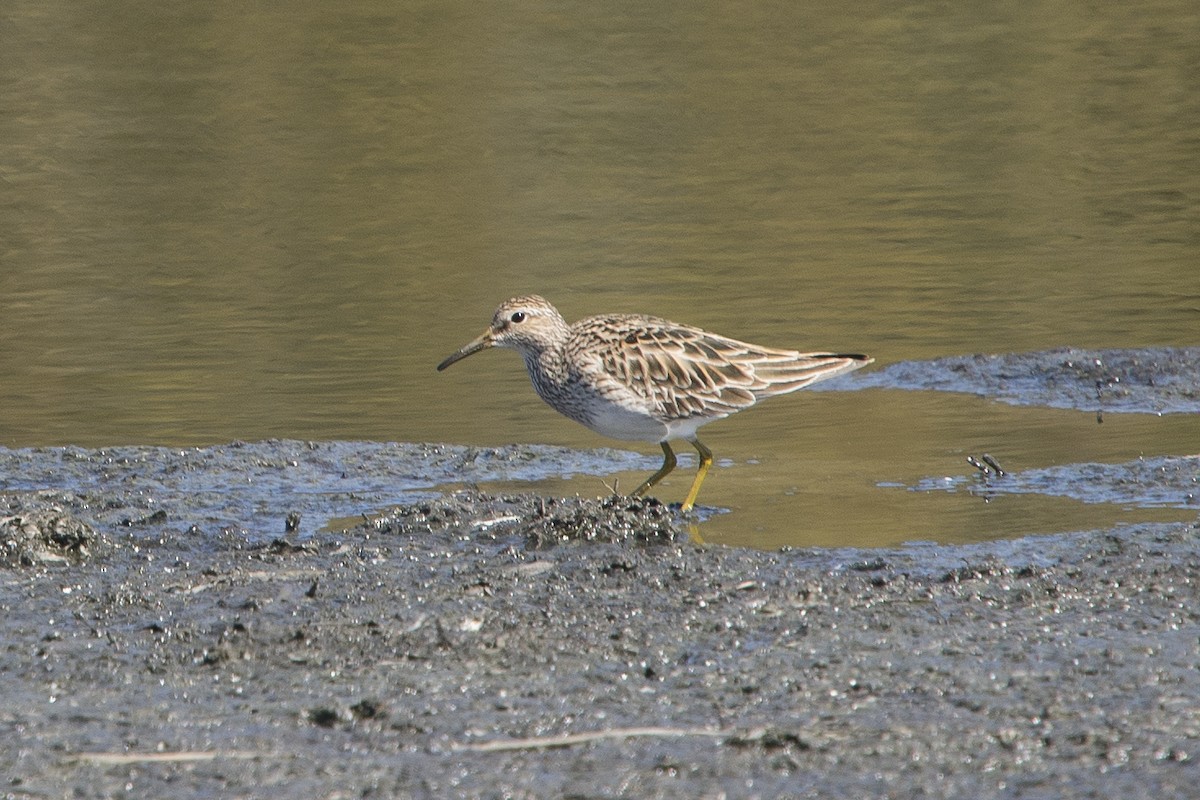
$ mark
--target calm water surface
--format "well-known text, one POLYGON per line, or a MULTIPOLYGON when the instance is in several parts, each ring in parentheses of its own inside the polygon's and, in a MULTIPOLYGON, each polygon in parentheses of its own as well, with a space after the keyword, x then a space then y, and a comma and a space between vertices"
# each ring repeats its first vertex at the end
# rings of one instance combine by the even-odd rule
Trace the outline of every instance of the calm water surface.
MULTIPOLYGON (((1124 7, 998 3, 871 5, 814 12, 790 2, 719 8, 634 4, 291 3, 277 12, 236 4, 109 3, 98 6, 11 0, 0 29, 0 445, 202 444, 263 437, 612 445, 541 406, 513 353, 484 353, 439 376, 432 366, 482 329, 501 298, 536 290, 572 318, 603 311, 647 311, 769 345, 867 351, 882 363, 963 353, 1200 343, 1200 6, 1181 0, 1124 7)), ((705 430, 719 461, 700 500, 728 511, 703 525, 707 539, 750 544, 881 544, 915 538, 951 541, 1101 526, 1182 514, 1083 505, 1059 499, 909 493, 893 485, 966 472, 965 455, 990 452, 1010 468, 1198 451, 1196 419, 1106 416, 1003 406, 976 398, 874 390, 790 395, 705 430)), ((540 485, 546 491, 601 493, 599 477, 540 485)), ((681 471, 662 487, 663 498, 680 501, 692 476, 681 471)))

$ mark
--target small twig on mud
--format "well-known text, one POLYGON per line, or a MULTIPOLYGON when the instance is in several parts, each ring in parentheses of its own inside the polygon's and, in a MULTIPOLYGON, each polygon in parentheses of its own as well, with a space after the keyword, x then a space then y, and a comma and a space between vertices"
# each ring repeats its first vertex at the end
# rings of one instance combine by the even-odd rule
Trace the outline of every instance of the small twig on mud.
POLYGON ((601 479, 599 480, 602 484, 610 493, 613 497, 620 496, 619 485, 619 478, 614 478, 611 487, 608 482, 601 479))
POLYGON ((719 738, 730 736, 732 732, 727 730, 701 729, 697 728, 685 729, 654 727, 635 727, 611 729, 591 732, 553 736, 497 740, 485 742, 455 744, 454 749, 458 751, 497 752, 530 749, 543 749, 564 747, 608 739, 639 737, 678 737, 695 736, 719 738))
POLYGON ((268 754, 252 751, 183 751, 177 752, 131 753, 103 753, 99 752, 79 753, 72 756, 70 760, 87 762, 100 765, 125 765, 137 763, 168 763, 210 761, 220 758, 241 759, 258 758, 268 754))

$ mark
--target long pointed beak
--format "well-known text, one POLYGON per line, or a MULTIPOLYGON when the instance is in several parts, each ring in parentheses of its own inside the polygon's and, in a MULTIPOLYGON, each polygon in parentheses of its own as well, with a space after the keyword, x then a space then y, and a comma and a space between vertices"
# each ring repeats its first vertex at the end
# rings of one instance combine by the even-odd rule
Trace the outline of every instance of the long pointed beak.
POLYGON ((488 330, 461 348, 441 362, 437 367, 437 371, 442 371, 453 364, 479 351, 493 347, 492 331, 488 330))

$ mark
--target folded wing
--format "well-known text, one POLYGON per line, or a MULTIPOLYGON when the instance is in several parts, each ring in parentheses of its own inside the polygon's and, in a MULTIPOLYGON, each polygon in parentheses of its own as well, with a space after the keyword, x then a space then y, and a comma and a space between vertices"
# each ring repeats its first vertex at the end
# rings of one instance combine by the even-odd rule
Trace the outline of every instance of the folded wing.
POLYGON ((620 337, 608 337, 604 347, 595 347, 594 342, 585 349, 597 355, 600 369, 617 384, 632 390, 670 419, 685 419, 697 416, 720 418, 750 406, 767 397, 792 392, 869 364, 873 360, 861 354, 805 353, 761 347, 658 319, 642 317, 633 322, 617 318, 601 319, 592 334, 610 333, 615 329, 621 330, 620 337))

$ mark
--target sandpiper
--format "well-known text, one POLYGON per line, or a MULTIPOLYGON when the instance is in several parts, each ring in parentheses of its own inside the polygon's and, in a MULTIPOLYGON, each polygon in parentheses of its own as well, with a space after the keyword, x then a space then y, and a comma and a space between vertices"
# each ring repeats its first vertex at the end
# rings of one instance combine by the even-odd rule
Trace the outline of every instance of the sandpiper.
POLYGON ((500 346, 520 352, 536 393, 555 410, 601 434, 617 439, 660 443, 664 456, 662 467, 636 488, 632 495, 641 496, 673 470, 677 459, 668 441, 681 438, 695 446, 700 458, 699 468, 681 509, 690 512, 714 455, 697 437, 699 427, 744 409, 767 397, 788 393, 865 366, 874 360, 864 355, 820 352, 804 353, 749 344, 653 316, 621 314, 591 316, 568 325, 558 311, 541 296, 531 295, 511 298, 498 307, 487 330, 438 364, 439 371, 483 349, 500 346))

